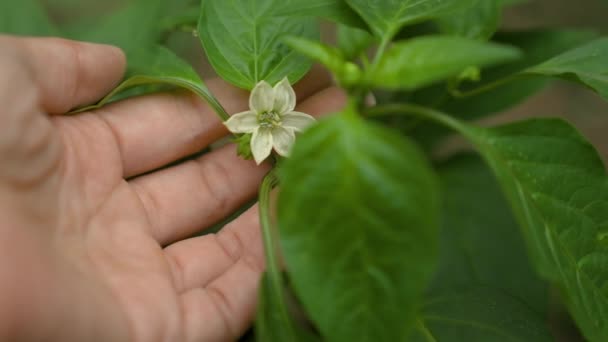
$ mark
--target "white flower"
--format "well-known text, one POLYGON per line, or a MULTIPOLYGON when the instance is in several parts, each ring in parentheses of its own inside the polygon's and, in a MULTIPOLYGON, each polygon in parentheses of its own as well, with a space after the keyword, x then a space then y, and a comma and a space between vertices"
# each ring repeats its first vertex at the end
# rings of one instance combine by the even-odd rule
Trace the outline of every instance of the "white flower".
POLYGON ((232 133, 252 133, 251 150, 256 163, 259 164, 269 156, 273 148, 280 156, 288 156, 291 147, 295 140, 295 132, 300 132, 313 123, 315 119, 310 115, 294 111, 296 100, 296 95, 287 78, 283 79, 272 88, 266 81, 261 81, 255 86, 250 95, 249 102, 250 110, 232 115, 224 124, 232 133))

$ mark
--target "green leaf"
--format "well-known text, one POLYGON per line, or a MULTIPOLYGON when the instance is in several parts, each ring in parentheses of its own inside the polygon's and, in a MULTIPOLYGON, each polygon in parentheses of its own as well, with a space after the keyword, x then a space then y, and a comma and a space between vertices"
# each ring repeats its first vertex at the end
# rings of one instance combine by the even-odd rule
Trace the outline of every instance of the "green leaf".
POLYGON ((570 80, 574 80, 587 86, 595 91, 604 98, 608 100, 608 38, 600 38, 578 48, 566 52, 528 70, 527 73, 556 76, 570 80))
MULTIPOLYGON (((563 30, 542 30, 538 31, 504 32, 497 34, 495 38, 498 42, 515 46, 523 52, 523 57, 515 61, 485 70, 482 74, 482 81, 472 85, 476 88, 487 87, 510 77, 559 54, 589 41, 595 37, 595 33, 587 31, 563 30)), ((427 95, 432 102, 439 98, 447 99, 438 107, 452 113, 456 113, 461 117, 473 119, 504 110, 517 104, 533 94, 543 89, 549 82, 548 78, 535 76, 533 77, 522 77, 514 79, 510 82, 499 84, 494 88, 479 94, 462 98, 452 98, 445 93, 445 87, 437 89, 440 93, 433 91, 427 95)))
POLYGON ((448 342, 524 341, 552 341, 546 322, 547 297, 546 284, 539 279, 530 265, 524 243, 516 223, 492 173, 479 157, 468 155, 459 155, 438 166, 444 197, 444 213, 440 251, 440 261, 438 271, 425 299, 426 304, 419 316, 418 339, 422 341, 425 334, 433 336, 436 341, 448 342))
POLYGON ((54 25, 50 20, 44 8, 38 0, 22 0, 17 3, 9 0, 2 0, 0 3, 0 33, 19 35, 40 36, 48 36, 57 35, 58 31, 54 25))
POLYGON ((422 87, 452 76, 456 76, 468 67, 485 67, 516 59, 520 56, 519 51, 512 47, 490 43, 486 43, 455 36, 426 36, 406 41, 397 43, 387 50, 377 67, 368 74, 370 84, 377 87, 392 89, 413 89, 422 87))
POLYGON ((436 21, 441 32, 445 34, 450 34, 462 36, 467 38, 485 40, 489 39, 499 27, 502 9, 504 0, 477 0, 474 4, 468 7, 463 8, 455 12, 440 17, 436 21))
POLYGON ((558 119, 534 119, 491 129, 467 127, 464 132, 476 145, 492 167, 503 187, 526 236, 530 248, 534 254, 537 267, 543 276, 561 285, 567 297, 569 308, 586 337, 592 341, 603 341, 608 339, 608 246, 602 239, 608 227, 608 181, 603 164, 596 151, 578 132, 565 122, 558 119))
POLYGON ((187 31, 196 31, 196 28, 200 14, 200 4, 197 5, 185 7, 175 13, 164 17, 162 21, 159 24, 163 31, 173 31, 178 30, 187 31))
POLYGON ((311 62, 284 44, 280 38, 284 35, 292 35, 314 40, 318 38, 318 28, 315 20, 310 18, 278 16, 274 12, 274 7, 282 2, 276 0, 210 0, 202 2, 201 11, 198 28, 199 35, 209 60, 217 73, 228 82, 245 89, 252 89, 259 81, 264 80, 272 84, 276 83, 286 76, 293 83, 303 76, 311 66, 311 62))
POLYGON ((608 341, 608 245, 605 240, 608 235, 608 180, 603 163, 596 151, 572 126, 560 119, 533 119, 495 128, 482 128, 465 124, 447 115, 427 108, 409 105, 397 105, 367 110, 369 115, 392 112, 413 114, 439 122, 461 133, 471 141, 484 157, 495 173, 522 229, 535 266, 541 275, 559 285, 564 293, 569 309, 586 338, 591 341, 608 341))
POLYGON ((138 86, 152 84, 163 84, 175 86, 187 89, 195 93, 205 100, 222 119, 227 119, 228 115, 221 105, 209 90, 192 67, 169 50, 161 46, 157 46, 151 49, 140 50, 132 55, 136 60, 133 71, 133 76, 127 79, 95 105, 79 109, 78 112, 95 109, 100 107, 114 100, 124 92, 138 86))
POLYGON ((487 286, 506 294, 526 304, 541 315, 545 313, 547 305, 546 284, 540 280, 531 266, 523 240, 516 222, 492 172, 479 157, 469 154, 453 157, 438 166, 444 200, 444 215, 442 229, 442 238, 440 246, 441 256, 438 272, 429 291, 429 301, 445 292, 473 287, 487 286))
POLYGON ((344 67, 345 61, 344 57, 340 51, 334 47, 326 45, 320 42, 293 36, 288 36, 284 38, 284 42, 289 46, 298 52, 323 64, 332 72, 337 73, 344 67))
MULTIPOLYGON (((523 57, 515 61, 484 70, 481 75, 482 81, 473 85, 476 88, 487 88, 488 90, 475 95, 458 98, 452 97, 448 92, 445 84, 441 84, 415 92, 407 96, 401 96, 410 102, 428 106, 432 106, 457 115, 461 118, 472 120, 507 109, 521 102, 528 97, 546 87, 550 82, 550 77, 530 76, 513 78, 512 76, 519 73, 552 57, 589 41, 596 37, 595 33, 587 31, 561 30, 543 30, 539 31, 499 32, 494 38, 499 42, 518 47, 523 53, 523 57), (505 83, 501 80, 510 80, 505 83)), ((416 128, 413 134, 418 140, 426 145, 431 146, 449 131, 445 128, 432 123, 424 123, 416 128)))
POLYGON ((354 113, 347 111, 339 115, 325 119, 298 138, 291 157, 280 168, 281 190, 278 202, 279 226, 285 261, 297 295, 323 336, 330 341, 402 341, 409 335, 420 297, 432 274, 436 258, 438 199, 435 177, 420 152, 405 138, 387 129, 365 122, 354 113))
POLYGON ((343 0, 284 0, 277 4, 275 12, 277 15, 293 17, 300 16, 322 17, 351 27, 366 28, 366 24, 356 12, 343 0))
POLYGON ((377 39, 368 32, 364 30, 343 25, 338 25, 337 34, 337 40, 339 48, 347 59, 351 60, 357 57, 366 51, 365 50, 377 39))
POLYGON ((375 34, 383 39, 388 40, 398 32, 400 28, 406 25, 438 17, 445 14, 470 4, 472 0, 385 0, 381 1, 375 0, 345 0, 369 25, 375 34))
POLYGON ((281 298, 285 296, 284 289, 277 289, 272 283, 268 273, 264 273, 261 280, 260 289, 255 326, 255 332, 257 341, 272 342, 318 342, 320 340, 310 332, 300 327, 294 323, 292 317, 287 315, 281 309, 285 304, 281 298))
POLYGON ((346 61, 340 50, 322 43, 297 37, 289 36, 284 39, 286 44, 298 52, 312 59, 321 63, 334 74, 341 86, 348 87, 360 82, 362 73, 360 69, 356 64, 346 61))
POLYGON ((479 286, 463 290, 444 293, 441 297, 434 298, 427 304, 421 317, 417 333, 411 341, 470 342, 546 342, 555 341, 548 328, 545 317, 534 311, 524 303, 501 291, 483 286, 479 286))
POLYGON ((80 25, 71 32, 71 38, 87 41, 115 45, 120 47, 129 55, 133 52, 143 48, 148 48, 154 46, 159 40, 161 33, 159 22, 168 7, 167 2, 162 0, 135 0, 123 8, 108 16, 100 19, 96 22, 87 22, 85 26, 80 25))

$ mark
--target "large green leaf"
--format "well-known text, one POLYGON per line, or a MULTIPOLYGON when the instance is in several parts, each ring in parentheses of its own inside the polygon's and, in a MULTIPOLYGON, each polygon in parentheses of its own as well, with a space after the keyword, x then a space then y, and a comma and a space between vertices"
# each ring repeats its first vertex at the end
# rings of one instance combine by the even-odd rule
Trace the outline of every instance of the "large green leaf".
POLYGON ((256 340, 266 342, 320 342, 320 339, 313 332, 298 325, 290 313, 286 313, 284 309, 285 305, 286 290, 283 288, 278 288, 272 284, 269 274, 266 272, 261 279, 255 326, 255 330, 256 340))
POLYGON ((547 298, 546 284, 539 279, 530 265, 524 243, 516 223, 490 170, 479 158, 471 155, 459 155, 438 166, 444 200, 444 213, 438 272, 426 296, 426 304, 420 315, 418 334, 422 341, 425 333, 434 336, 435 340, 444 342, 529 341, 551 341, 546 321, 547 298))
POLYGON ((547 326, 546 318, 541 315, 519 300, 499 290, 485 286, 479 286, 457 291, 451 291, 444 293, 439 297, 432 299, 427 304, 419 322, 418 330, 412 339, 415 342, 463 342, 549 342, 554 341, 547 326))
POLYGON ((9 0, 0 0, 0 33, 20 35, 43 36, 49 36, 58 34, 57 30, 50 20, 43 6, 36 0, 21 0, 17 2, 9 0))
POLYGON ((535 119, 491 129, 484 129, 468 127, 464 132, 476 145, 492 167, 503 187, 523 228, 538 268, 545 277, 559 283, 566 293, 569 307, 585 336, 592 341, 608 341, 608 245, 602 240, 608 227, 608 181, 603 164, 594 148, 569 125, 559 119, 535 119))
POLYGON ((470 4, 473 0, 384 0, 380 1, 376 0, 346 0, 347 3, 360 14, 363 19, 368 23, 374 33, 378 36, 388 39, 398 32, 401 27, 424 20, 438 17, 444 14, 470 4))
POLYGON ((349 7, 345 0, 284 0, 277 4, 278 5, 274 12, 278 15, 283 15, 292 17, 301 16, 307 16, 327 18, 338 23, 354 27, 366 28, 366 25, 361 18, 353 9, 349 7))
POLYGON ((526 238, 527 244, 538 271, 546 278, 560 285, 564 293, 570 310, 587 339, 591 341, 608 341, 608 245, 605 240, 608 229, 608 180, 604 166, 595 149, 570 125, 559 119, 533 119, 490 129, 467 125, 444 114, 420 107, 405 105, 389 108, 371 109, 370 113, 392 111, 405 113, 409 112, 438 121, 462 133, 475 145, 490 165, 500 182, 526 238))
POLYGON ((318 39, 318 28, 314 18, 280 16, 274 13, 275 7, 282 3, 278 0, 208 0, 202 2, 201 11, 198 28, 200 38, 210 62, 218 74, 227 81, 241 88, 252 89, 259 81, 264 80, 273 84, 287 76, 292 83, 302 77, 310 68, 311 62, 284 44, 280 38, 284 35, 292 35, 310 39, 318 39))
POLYGON ((545 313, 547 304, 546 285, 536 274, 531 265, 524 242, 516 221, 491 171, 478 156, 467 154, 453 157, 438 166, 444 200, 444 212, 439 269, 429 292, 430 296, 436 297, 442 292, 474 286, 487 286, 503 292, 521 301, 539 313, 545 313))
POLYGON ((458 35, 468 38, 485 40, 491 37, 498 28, 500 23, 502 9, 504 0, 478 0, 470 6, 463 8, 453 13, 441 16, 436 21, 442 33, 458 35))
POLYGON ((161 46, 157 46, 149 49, 145 49, 132 53, 135 60, 132 72, 133 76, 127 79, 95 105, 80 109, 79 112, 98 108, 116 99, 124 98, 121 94, 128 90, 142 85, 159 84, 169 85, 187 89, 195 93, 207 101, 207 102, 222 119, 229 117, 221 105, 209 90, 193 68, 186 62, 181 59, 172 52, 166 48, 161 46))
POLYGON ((297 294, 323 336, 329 341, 402 341, 409 335, 422 294, 432 274, 436 258, 438 203, 437 187, 434 176, 420 152, 405 138, 389 130, 364 121, 348 111, 322 121, 299 138, 292 155, 281 168, 281 190, 278 207, 281 242, 288 270, 297 294))
POLYGON ((577 81, 584 84, 592 89, 607 100, 608 98, 608 38, 600 38, 585 45, 564 53, 549 60, 528 70, 527 73, 555 76, 577 81))
POLYGON ((427 36, 397 43, 390 48, 383 57, 377 67, 372 70, 368 76, 368 82, 377 87, 392 89, 415 89, 458 74, 468 67, 483 67, 517 59, 520 55, 518 50, 512 47, 493 43, 487 43, 454 36, 439 36, 427 36))
POLYGON ((537 267, 543 276, 559 284, 565 292, 569 308, 586 337, 592 341, 604 341, 608 339, 608 246, 603 240, 608 227, 608 181, 603 164, 596 151, 578 132, 565 122, 558 119, 535 119, 490 129, 484 129, 465 125, 443 118, 454 128, 458 129, 474 143, 491 166, 497 176, 523 230, 537 267))

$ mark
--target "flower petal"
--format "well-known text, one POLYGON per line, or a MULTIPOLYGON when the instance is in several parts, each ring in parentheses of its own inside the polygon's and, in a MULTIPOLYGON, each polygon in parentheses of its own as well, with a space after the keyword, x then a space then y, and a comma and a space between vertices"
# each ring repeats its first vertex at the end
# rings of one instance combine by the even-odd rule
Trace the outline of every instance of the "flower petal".
POLYGON ((253 133, 251 140, 251 150, 255 160, 258 165, 264 161, 270 154, 272 149, 273 143, 273 137, 270 129, 266 128, 257 128, 253 133))
POLYGON ((233 115, 227 120, 223 124, 228 128, 228 130, 234 133, 252 133, 259 124, 258 122, 256 113, 252 111, 247 111, 239 113, 233 115))
POLYGON ((295 141, 295 134, 293 130, 281 127, 276 127, 272 129, 273 146, 275 150, 279 155, 284 156, 288 156, 291 148, 295 141))
POLYGON ((249 102, 250 111, 251 110, 257 113, 262 113, 270 111, 273 109, 274 99, 274 89, 265 81, 260 81, 253 89, 250 95, 249 102))
POLYGON ((293 111, 295 107, 296 103, 296 96, 295 92, 291 86, 286 76, 280 82, 275 85, 273 89, 275 94, 273 108, 275 111, 281 114, 293 111))
POLYGON ((316 119, 310 115, 304 113, 292 111, 282 116, 282 126, 293 130, 297 132, 301 132, 311 125, 315 123, 316 119))

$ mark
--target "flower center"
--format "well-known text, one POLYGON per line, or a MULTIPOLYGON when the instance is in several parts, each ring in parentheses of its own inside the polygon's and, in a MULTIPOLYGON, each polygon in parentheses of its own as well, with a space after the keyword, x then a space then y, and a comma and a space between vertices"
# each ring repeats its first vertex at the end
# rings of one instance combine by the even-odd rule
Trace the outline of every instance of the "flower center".
POLYGON ((275 111, 266 111, 268 112, 259 113, 258 116, 258 120, 260 127, 265 128, 273 128, 277 126, 280 126, 281 122, 281 117, 279 113, 275 111))

